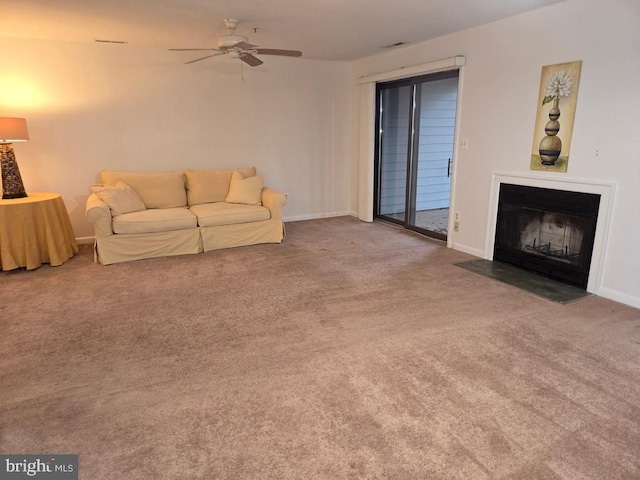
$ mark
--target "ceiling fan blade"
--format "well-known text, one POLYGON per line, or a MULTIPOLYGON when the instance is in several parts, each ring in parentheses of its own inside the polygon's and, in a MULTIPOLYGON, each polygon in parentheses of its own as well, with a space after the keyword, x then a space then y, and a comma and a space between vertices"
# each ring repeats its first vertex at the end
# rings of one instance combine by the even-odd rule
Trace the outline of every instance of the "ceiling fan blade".
POLYGON ((223 52, 219 52, 199 58, 189 61, 185 62, 185 64, 191 64, 208 58, 219 55, 225 53, 223 52))
POLYGON ((254 66, 258 66, 264 63, 256 57, 250 54, 243 54, 245 55, 240 56, 240 60, 244 62, 253 67, 254 66))
POLYGON ((211 48, 171 48, 173 49, 168 49, 168 51, 216 51, 219 49, 211 48))
POLYGON ((257 54, 274 55, 286 56, 295 57, 302 57, 302 51, 274 49, 259 48, 255 50, 257 54))
POLYGON ((239 48, 245 50, 249 50, 254 49, 258 46, 247 42, 242 41, 233 45, 232 48, 239 48))

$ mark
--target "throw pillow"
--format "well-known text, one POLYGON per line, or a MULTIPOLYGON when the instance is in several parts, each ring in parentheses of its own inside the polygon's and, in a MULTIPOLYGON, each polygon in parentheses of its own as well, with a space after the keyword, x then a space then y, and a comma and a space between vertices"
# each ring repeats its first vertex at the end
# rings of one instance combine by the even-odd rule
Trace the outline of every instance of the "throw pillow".
POLYGON ((96 194, 100 199, 108 205, 112 212, 113 216, 139 211, 146 210, 146 206, 137 193, 133 188, 123 182, 119 181, 116 185, 111 187, 95 186, 91 188, 92 192, 96 194))
POLYGON ((229 191, 224 201, 228 203, 233 203, 253 205, 262 205, 261 199, 264 180, 264 176, 254 176, 246 178, 239 172, 236 169, 232 174, 229 191))
POLYGON ((185 169, 188 203, 190 206, 199 204, 220 202, 224 202, 229 190, 231 178, 234 170, 240 172, 244 178, 252 177, 256 175, 256 171, 255 167, 241 167, 243 168, 231 169, 185 169))

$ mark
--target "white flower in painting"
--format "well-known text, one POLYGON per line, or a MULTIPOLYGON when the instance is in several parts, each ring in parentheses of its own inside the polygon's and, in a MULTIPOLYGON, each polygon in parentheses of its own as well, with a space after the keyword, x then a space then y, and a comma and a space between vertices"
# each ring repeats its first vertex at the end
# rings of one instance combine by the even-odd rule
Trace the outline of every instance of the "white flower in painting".
POLYGON ((556 71, 548 78, 546 88, 546 96, 559 98, 569 96, 571 92, 572 82, 571 76, 566 71, 556 71))

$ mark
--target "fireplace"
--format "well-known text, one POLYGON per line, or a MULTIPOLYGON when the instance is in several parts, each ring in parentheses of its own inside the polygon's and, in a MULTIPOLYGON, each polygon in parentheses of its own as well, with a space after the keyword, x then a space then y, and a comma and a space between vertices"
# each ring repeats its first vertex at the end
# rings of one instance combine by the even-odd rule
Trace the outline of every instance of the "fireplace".
POLYGON ((530 186, 501 183, 499 191, 493 259, 568 284, 587 289, 600 203, 600 194, 560 190, 530 186))

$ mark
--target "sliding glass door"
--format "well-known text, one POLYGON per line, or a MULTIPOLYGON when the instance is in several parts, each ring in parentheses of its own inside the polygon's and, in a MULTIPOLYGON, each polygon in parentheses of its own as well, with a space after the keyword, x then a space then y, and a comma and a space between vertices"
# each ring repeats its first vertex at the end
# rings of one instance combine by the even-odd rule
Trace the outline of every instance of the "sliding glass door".
POLYGON ((406 227, 437 238, 446 239, 448 223, 451 173, 454 140, 458 77, 458 70, 377 85, 377 129, 378 133, 376 149, 376 216, 402 225, 406 227))
POLYGON ((409 84, 381 90, 378 95, 380 105, 379 111, 380 133, 378 155, 378 169, 380 181, 377 189, 378 193, 378 215, 383 215, 395 220, 404 222, 406 216, 408 159, 411 145, 412 95, 412 89, 409 84))

